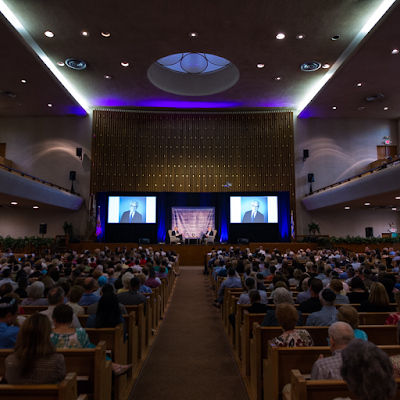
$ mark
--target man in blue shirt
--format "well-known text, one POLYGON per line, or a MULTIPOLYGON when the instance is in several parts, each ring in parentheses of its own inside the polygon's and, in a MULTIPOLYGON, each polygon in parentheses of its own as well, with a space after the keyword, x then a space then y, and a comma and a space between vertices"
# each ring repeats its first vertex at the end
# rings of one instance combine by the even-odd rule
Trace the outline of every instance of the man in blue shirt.
POLYGON ((334 304, 336 299, 335 293, 330 289, 324 289, 320 294, 320 299, 322 306, 321 310, 310 314, 307 319, 306 326, 329 326, 337 321, 337 314, 338 312, 334 304))
POLYGON ((240 279, 235 277, 236 269, 232 267, 228 269, 228 278, 222 282, 222 283, 218 292, 219 299, 214 301, 217 304, 213 304, 218 308, 220 308, 220 305, 223 303, 224 293, 225 288, 241 288, 242 284, 240 279))
POLYGON ((84 282, 84 286, 85 292, 82 296, 81 300, 77 303, 81 306, 84 305, 90 305, 99 301, 100 297, 95 295, 93 292, 94 288, 94 279, 92 278, 86 278, 84 282))
POLYGON ((8 297, 4 297, 0 299, 0 348, 5 349, 9 349, 14 348, 19 330, 19 323, 17 322, 17 318, 19 315, 19 306, 14 298, 8 297))

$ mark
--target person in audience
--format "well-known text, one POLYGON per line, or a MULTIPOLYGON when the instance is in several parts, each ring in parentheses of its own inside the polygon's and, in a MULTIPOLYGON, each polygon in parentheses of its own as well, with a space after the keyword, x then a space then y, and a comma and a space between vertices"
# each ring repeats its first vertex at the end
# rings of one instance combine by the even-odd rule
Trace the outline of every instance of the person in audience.
POLYGON ((66 304, 70 306, 73 310, 75 315, 84 315, 85 311, 83 307, 79 306, 78 302, 79 302, 84 292, 84 291, 83 287, 79 285, 74 285, 70 290, 68 296, 69 300, 66 304))
POLYGON ((332 324, 328 330, 330 351, 332 352, 332 356, 324 358, 321 354, 318 359, 314 364, 311 373, 311 380, 326 380, 341 379, 340 369, 342 365, 342 351, 351 341, 355 339, 353 329, 348 323, 339 321, 332 324))
POLYGON ((349 297, 350 304, 358 304, 368 300, 369 295, 368 291, 365 287, 363 281, 357 276, 352 279, 351 286, 351 292, 347 293, 348 299, 349 297))
POLYGON ((400 319, 400 293, 399 291, 395 293, 395 299, 397 306, 397 312, 389 315, 385 323, 385 325, 397 325, 400 319))
POLYGON ((20 328, 20 326, 17 320, 19 313, 19 306, 15 299, 10 297, 2 297, 0 300, 0 349, 7 349, 14 348, 20 328))
POLYGON ((361 303, 358 312, 386 312, 390 311, 389 298, 385 288, 383 284, 376 281, 371 287, 371 292, 370 292, 368 300, 361 303))
POLYGON ((396 279, 393 275, 389 274, 385 274, 387 275, 382 279, 381 278, 380 283, 384 286, 389 298, 389 302, 392 303, 396 302, 395 301, 394 294, 394 289, 396 281, 396 279))
POLYGON ((44 282, 36 281, 29 287, 27 291, 28 297, 24 299, 23 299, 21 304, 22 306, 39 305, 48 305, 48 302, 46 298, 43 298, 44 294, 45 287, 43 283, 44 282))
POLYGON ((218 292, 218 296, 219 296, 218 300, 214 300, 214 305, 218 308, 220 308, 220 306, 223 302, 225 288, 240 288, 242 287, 242 283, 240 279, 236 277, 236 272, 235 268, 231 267, 228 271, 228 278, 221 283, 220 288, 218 292))
MULTIPOLYGON (((60 304, 54 309, 53 313, 54 327, 52 330, 50 337, 52 343, 57 349, 80 348, 94 348, 95 346, 91 344, 88 336, 84 328, 72 328, 71 325, 74 314, 72 308, 64 304, 60 304)), ((115 376, 121 375, 127 372, 132 366, 132 364, 128 365, 124 365, 112 363, 112 369, 115 376)))
POLYGON ((366 333, 358 328, 359 326, 359 315, 357 311, 353 306, 348 305, 344 305, 339 307, 337 317, 338 321, 346 322, 353 328, 355 337, 357 339, 368 340, 368 337, 366 333))
POLYGON ((372 274, 370 269, 366 268, 365 267, 362 271, 362 273, 361 278, 363 282, 365 287, 369 290, 374 282, 371 278, 372 274))
POLYGON ((119 293, 117 296, 118 300, 118 302, 124 305, 139 305, 143 303, 144 305, 144 314, 146 314, 146 297, 142 294, 138 293, 138 292, 140 285, 140 279, 136 277, 133 277, 130 281, 130 288, 128 292, 119 293))
POLYGON ((157 279, 155 270, 152 267, 149 272, 149 275, 145 282, 148 287, 152 288, 156 288, 160 286, 161 284, 157 279))
MULTIPOLYGON (((276 308, 280 304, 284 303, 288 303, 293 305, 293 298, 291 293, 287 289, 283 288, 276 288, 273 300, 276 308)), ((260 326, 279 326, 279 323, 276 317, 276 309, 268 309, 264 318, 260 326)), ((303 322, 302 313, 297 310, 298 318, 296 326, 303 326, 303 322)))
POLYGON ((302 275, 302 271, 299 269, 295 269, 293 273, 293 278, 289 279, 289 284, 292 285, 298 285, 300 281, 300 279, 302 275))
POLYGON ((106 276, 102 275, 97 280, 98 288, 92 293, 98 297, 100 297, 100 292, 102 287, 107 283, 107 279, 106 276))
POLYGON ((146 277, 143 273, 139 273, 137 276, 140 280, 140 287, 138 291, 138 293, 152 293, 152 289, 146 285, 145 286, 146 277))
POLYGON ((18 287, 14 292, 18 294, 22 300, 28 297, 27 291, 26 290, 28 286, 28 283, 29 281, 27 276, 23 276, 25 277, 21 277, 18 282, 18 287))
MULTIPOLYGON (((123 288, 119 289, 117 293, 119 294, 124 292, 128 292, 130 287, 130 283, 131 279, 135 276, 130 272, 125 272, 122 277, 122 280, 123 288)), ((114 286, 115 288, 115 284, 116 284, 115 282, 114 286)))
MULTIPOLYGON (((101 289, 101 296, 102 296, 106 293, 114 293, 114 289, 112 285, 108 284, 105 284, 101 289)), ((95 303, 94 303, 87 308, 87 314, 91 315, 96 314, 99 302, 95 303)), ((126 309, 123 304, 118 303, 119 307, 119 311, 122 315, 126 315, 128 314, 126 309)))
POLYGON ((8 283, 12 285, 14 291, 16 288, 17 290, 18 284, 11 279, 11 269, 8 267, 7 266, 5 270, 3 267, 2 274, 3 279, 0 280, 0 287, 3 285, 8 283))
MULTIPOLYGON (((47 310, 43 311, 39 313, 47 316, 51 323, 53 328, 53 312, 56 306, 60 304, 64 304, 64 291, 62 287, 61 286, 58 286, 51 288, 48 294, 48 300, 49 306, 47 310)), ((72 327, 76 328, 80 328, 82 326, 81 325, 78 318, 77 317, 74 312, 72 323, 72 327)))
POLYGON ((311 294, 308 282, 309 282, 310 278, 308 274, 308 276, 306 276, 303 274, 301 282, 299 283, 299 287, 301 284, 301 289, 302 291, 297 295, 296 302, 298 304, 300 304, 305 301, 311 298, 311 294))
POLYGON ((317 278, 310 278, 309 283, 311 280, 310 288, 311 298, 301 303, 298 309, 303 313, 311 313, 322 310, 321 309, 321 302, 319 298, 319 294, 323 289, 323 285, 321 280, 317 278))
POLYGON ((335 304, 336 296, 334 292, 330 289, 324 289, 320 294, 320 299, 322 306, 321 310, 313 313, 308 316, 306 324, 308 326, 329 326, 336 322, 337 318, 337 310, 334 304, 335 304))
POLYGON ((259 314, 259 313, 263 314, 267 312, 267 305, 263 304, 261 304, 261 297, 259 291, 255 289, 249 291, 249 296, 251 304, 250 308, 245 309, 250 313, 248 314, 255 314, 255 313, 259 314))
POLYGON ((346 348, 342 350, 341 354, 342 358, 342 365, 340 369, 341 378, 347 383, 349 389, 361 400, 392 400, 396 394, 397 389, 397 385, 394 378, 392 365, 388 355, 374 344, 370 342, 357 339, 350 342, 346 348))
POLYGON ((93 293, 94 291, 95 285, 95 281, 94 279, 89 277, 85 279, 83 288, 84 287, 85 291, 81 298, 81 300, 77 303, 80 305, 90 305, 94 303, 99 301, 100 298, 93 293))
POLYGON ((298 321, 298 314, 296 308, 292 304, 288 303, 280 303, 276 308, 276 317, 283 331, 283 334, 273 339, 272 339, 271 343, 277 346, 282 347, 309 347, 314 345, 313 339, 311 337, 308 331, 303 329, 295 329, 296 324, 298 321))
MULTIPOLYGON (((250 277, 245 280, 245 286, 248 291, 255 289, 256 289, 256 282, 254 278, 250 277)), ((245 305, 249 305, 251 304, 248 292, 240 295, 238 302, 238 304, 245 305)), ((259 289, 259 291, 261 298, 261 304, 268 304, 268 296, 266 292, 264 291, 260 291, 259 289)))
POLYGON ((345 293, 343 289, 343 283, 338 279, 332 279, 329 285, 329 287, 336 295, 335 305, 336 304, 347 304, 351 303, 347 295, 343 294, 344 293, 345 293))
POLYGON ((50 340, 51 328, 50 322, 46 316, 39 314, 34 314, 27 319, 23 324, 18 335, 13 354, 9 355, 5 361, 5 375, 6 379, 9 384, 26 384, 30 385, 45 384, 57 384, 65 377, 66 371, 64 356, 58 353, 50 340))

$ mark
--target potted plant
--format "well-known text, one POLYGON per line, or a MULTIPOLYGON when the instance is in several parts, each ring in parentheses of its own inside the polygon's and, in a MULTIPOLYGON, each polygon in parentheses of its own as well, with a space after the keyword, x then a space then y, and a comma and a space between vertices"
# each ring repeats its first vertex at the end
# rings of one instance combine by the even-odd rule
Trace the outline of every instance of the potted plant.
POLYGON ((316 232, 320 233, 320 231, 319 224, 313 220, 309 225, 308 223, 309 233, 310 233, 314 235, 316 234, 316 232))

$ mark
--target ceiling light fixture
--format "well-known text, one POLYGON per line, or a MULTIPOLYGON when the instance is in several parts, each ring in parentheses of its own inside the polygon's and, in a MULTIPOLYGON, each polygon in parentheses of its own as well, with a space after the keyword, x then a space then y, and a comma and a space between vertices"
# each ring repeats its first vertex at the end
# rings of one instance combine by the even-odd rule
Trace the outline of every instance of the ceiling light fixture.
POLYGON ((362 83, 358 83, 357 86, 360 87, 362 86, 362 83))
POLYGON ((384 107, 385 112, 387 109, 388 111, 388 107, 384 107))
POLYGON ((85 37, 91 36, 89 35, 91 34, 87 31, 81 31, 80 34, 85 37))
POLYGON ((276 39, 281 40, 285 38, 285 34, 281 33, 280 33, 276 35, 276 39))
POLYGON ((110 33, 106 31, 102 31, 101 34, 102 36, 107 38, 111 36, 111 34, 110 33))
POLYGON ((258 65, 257 63, 257 68, 261 68, 260 69, 265 67, 265 64, 259 63, 258 65))
POLYGON ((400 200, 400 196, 398 196, 394 198, 397 200, 400 200))
POLYGON ((335 106, 333 106, 332 109, 335 110, 338 108, 335 106))
POLYGON ((24 84, 28 82, 24 79, 22 79, 21 82, 22 83, 24 84))
POLYGON ((38 209, 40 207, 36 205, 32 207, 34 208, 32 209, 38 209))
POLYGON ((45 31, 44 34, 46 37, 51 38, 55 36, 53 32, 49 31, 45 31))
POLYGON ((370 204, 371 203, 367 202, 366 201, 365 206, 370 206, 370 204))
POLYGON ((130 66, 129 65, 129 62, 121 62, 121 66, 126 67, 130 66))
POLYGON ((335 36, 331 37, 331 40, 334 41, 339 40, 340 36, 338 35, 333 35, 335 36))
POLYGON ((109 75, 104 75, 104 78, 109 80, 113 78, 109 75))
POLYGON ((10 205, 17 205, 18 203, 14 201, 10 203, 12 204, 10 205))
POLYGON ((351 207, 347 206, 343 208, 345 208, 345 210, 349 210, 350 208, 351 207))
POLYGON ((198 33, 196 32, 190 32, 189 35, 191 38, 195 38, 198 37, 198 33))
POLYGON ((392 210, 395 211, 398 209, 396 207, 392 207, 392 210))
POLYGON ((391 52, 391 54, 398 54, 399 53, 399 49, 393 49, 391 52))
POLYGON ((330 68, 330 64, 325 64, 321 67, 325 69, 330 68))
POLYGON ((282 80, 282 77, 279 76, 274 78, 276 79, 274 80, 278 81, 282 80))
POLYGON ((57 65, 63 67, 61 66, 65 66, 65 63, 63 62, 57 62, 57 65))
POLYGON ((303 34, 298 34, 296 37, 296 39, 301 40, 305 38, 305 35, 303 34))
POLYGON ((50 103, 46 104, 49 105, 47 106, 51 108, 53 105, 50 103))

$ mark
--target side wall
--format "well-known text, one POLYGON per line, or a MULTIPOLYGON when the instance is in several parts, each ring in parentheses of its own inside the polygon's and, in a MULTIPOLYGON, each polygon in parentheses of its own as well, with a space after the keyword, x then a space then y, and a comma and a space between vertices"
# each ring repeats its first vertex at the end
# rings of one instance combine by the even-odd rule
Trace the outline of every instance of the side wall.
POLYGON ((296 234, 308 234, 308 223, 315 219, 319 224, 321 229, 321 234, 328 234, 332 236, 365 236, 365 227, 373 227, 374 237, 388 231, 389 222, 395 222, 397 227, 400 231, 400 220, 398 212, 383 210, 316 211, 308 212, 301 206, 301 199, 308 193, 310 185, 307 181, 307 175, 313 172, 315 180, 312 186, 314 190, 353 176, 369 169, 369 164, 377 159, 377 146, 382 144, 384 136, 390 136, 394 146, 398 144, 398 122, 389 120, 311 119, 300 119, 294 116, 296 195, 297 221, 296 234), (303 149, 309 149, 309 158, 303 162, 303 149))
MULTIPOLYGON (((39 178, 66 188, 70 188, 69 171, 76 171, 75 191, 83 197, 85 203, 79 211, 57 210, 48 210, 18 209, 0 208, 0 235, 4 236, 9 235, 13 237, 39 235, 39 223, 48 223, 47 236, 54 236, 58 234, 63 234, 62 225, 65 220, 73 223, 76 234, 85 234, 90 184, 92 116, 81 117, 69 116, 67 117, 27 117, 23 118, 13 117, 0 118, 0 143, 6 143, 6 158, 12 161, 14 168, 39 178), (78 147, 82 148, 83 158, 82 162, 75 154, 78 147)), ((7 193, 6 188, 1 188, 3 193, 7 193)))

